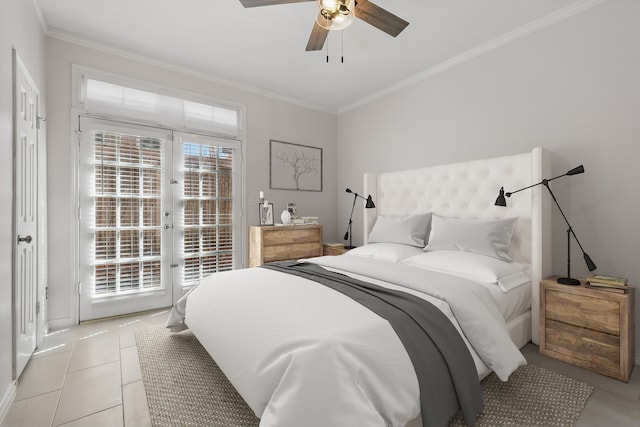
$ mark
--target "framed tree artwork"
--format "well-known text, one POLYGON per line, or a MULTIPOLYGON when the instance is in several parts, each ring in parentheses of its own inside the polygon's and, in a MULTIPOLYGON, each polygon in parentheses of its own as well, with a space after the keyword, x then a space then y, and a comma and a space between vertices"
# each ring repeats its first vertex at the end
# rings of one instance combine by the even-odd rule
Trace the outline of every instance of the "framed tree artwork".
POLYGON ((322 191, 322 149, 315 147, 285 142, 274 140, 270 140, 270 189, 277 189, 310 191, 322 191))

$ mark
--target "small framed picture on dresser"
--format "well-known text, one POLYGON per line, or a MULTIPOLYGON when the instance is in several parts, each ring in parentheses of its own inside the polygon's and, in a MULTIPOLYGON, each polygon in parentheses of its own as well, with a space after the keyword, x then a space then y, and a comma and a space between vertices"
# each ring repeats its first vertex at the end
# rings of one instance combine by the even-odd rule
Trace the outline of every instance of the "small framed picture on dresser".
POLYGON ((273 226, 274 224, 273 207, 273 203, 266 203, 268 204, 261 203, 259 206, 259 217, 261 226, 273 226))

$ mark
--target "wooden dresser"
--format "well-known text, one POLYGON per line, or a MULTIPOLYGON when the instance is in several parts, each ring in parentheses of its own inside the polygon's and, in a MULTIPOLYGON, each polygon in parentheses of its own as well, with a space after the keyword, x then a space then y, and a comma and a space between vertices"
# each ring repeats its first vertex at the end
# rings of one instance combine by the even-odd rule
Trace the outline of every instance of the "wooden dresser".
POLYGON ((268 262, 290 260, 320 256, 323 256, 323 232, 322 225, 286 225, 282 226, 251 226, 249 229, 249 267, 253 267, 261 265, 268 262))
POLYGON ((593 371, 628 383, 634 364, 635 351, 634 334, 634 290, 633 286, 624 294, 586 288, 583 283, 579 286, 570 286, 558 284, 555 276, 542 280, 540 288, 541 292, 540 299, 541 308, 540 319, 540 353, 593 371))

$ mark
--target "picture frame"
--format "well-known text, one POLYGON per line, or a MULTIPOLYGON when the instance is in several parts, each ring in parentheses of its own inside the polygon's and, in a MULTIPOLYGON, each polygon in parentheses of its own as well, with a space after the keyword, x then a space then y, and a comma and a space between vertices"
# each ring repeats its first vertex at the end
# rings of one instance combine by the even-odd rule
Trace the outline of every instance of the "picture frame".
POLYGON ((270 188, 275 189, 305 191, 314 191, 321 192, 323 188, 323 152, 322 148, 298 144, 275 140, 270 140, 270 188))
POLYGON ((267 203, 265 207, 265 203, 260 203, 258 207, 259 211, 259 220, 261 226, 273 226, 274 224, 273 203, 267 203))

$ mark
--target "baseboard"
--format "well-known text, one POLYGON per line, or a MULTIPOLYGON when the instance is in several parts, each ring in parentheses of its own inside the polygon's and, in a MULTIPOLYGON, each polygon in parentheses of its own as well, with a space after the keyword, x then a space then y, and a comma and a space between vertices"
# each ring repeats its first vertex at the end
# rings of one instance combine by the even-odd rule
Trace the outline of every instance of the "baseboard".
POLYGON ((16 381, 12 381, 5 394, 0 404, 0 424, 3 422, 16 395, 16 381))
POLYGON ((70 327, 75 326, 72 321, 73 320, 69 317, 65 318, 49 320, 47 330, 49 331, 53 331, 61 329, 69 328, 70 327))

